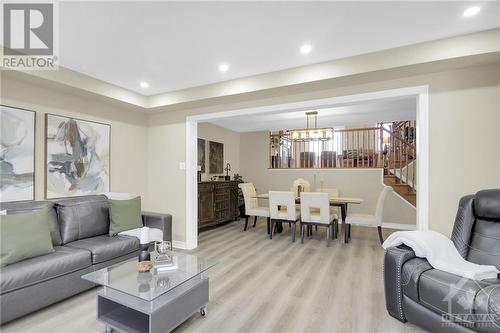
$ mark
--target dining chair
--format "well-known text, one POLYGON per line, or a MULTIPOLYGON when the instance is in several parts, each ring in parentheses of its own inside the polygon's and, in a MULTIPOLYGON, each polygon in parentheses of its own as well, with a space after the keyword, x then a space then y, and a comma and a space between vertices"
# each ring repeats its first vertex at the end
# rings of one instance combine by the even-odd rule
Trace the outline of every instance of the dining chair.
MULTIPOLYGON (((323 187, 319 189, 318 188, 317 192, 324 192, 329 194, 329 197, 339 197, 339 192, 337 188, 327 188, 323 187)), ((340 208, 338 207, 334 207, 330 206, 330 209, 331 213, 335 214, 335 218, 339 219, 338 218, 338 216, 341 216, 340 208)), ((336 235, 338 231, 338 227, 336 227, 335 233, 336 235)))
POLYGON ((248 226, 248 221, 250 216, 254 216, 254 222, 253 226, 256 227, 256 222, 258 217, 267 217, 267 228, 269 233, 270 224, 269 211, 269 207, 259 206, 258 204, 258 200, 256 197, 256 191, 253 183, 241 183, 237 186, 242 190, 245 206, 245 224, 244 231, 246 231, 248 226))
POLYGON ((304 240, 304 226, 317 226, 326 227, 326 234, 327 246, 328 248, 331 238, 334 238, 337 228, 338 220, 335 214, 330 211, 329 194, 322 192, 303 192, 300 197, 301 213, 300 227, 301 237, 301 244, 304 240))
POLYGON ((347 214, 346 221, 345 220, 346 225, 345 232, 347 232, 347 237, 350 237, 350 233, 351 225, 372 226, 377 226, 379 239, 381 245, 384 241, 382 233, 382 224, 384 205, 386 199, 388 194, 393 191, 393 188, 385 185, 378 198, 374 215, 366 214, 347 214))
POLYGON ((300 220, 300 211, 297 211, 295 204, 295 196, 294 192, 288 191, 269 191, 269 208, 271 225, 270 226, 270 240, 272 238, 276 223, 289 222, 292 235, 292 242, 295 242, 296 222, 300 220))

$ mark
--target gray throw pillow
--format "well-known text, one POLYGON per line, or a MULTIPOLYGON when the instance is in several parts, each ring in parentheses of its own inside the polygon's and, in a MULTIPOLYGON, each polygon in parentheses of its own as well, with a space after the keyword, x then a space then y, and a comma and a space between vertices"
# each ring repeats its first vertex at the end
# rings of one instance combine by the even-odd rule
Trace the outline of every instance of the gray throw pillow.
POLYGON ((141 207, 141 197, 137 197, 129 200, 108 200, 109 206, 110 227, 109 231, 109 235, 113 236, 123 231, 139 228, 143 226, 142 222, 141 207))
POLYGON ((53 252, 53 246, 50 232, 49 219, 49 213, 47 207, 33 212, 22 212, 13 214, 3 215, 0 218, 0 266, 4 266, 18 262, 25 259, 47 254, 53 252))

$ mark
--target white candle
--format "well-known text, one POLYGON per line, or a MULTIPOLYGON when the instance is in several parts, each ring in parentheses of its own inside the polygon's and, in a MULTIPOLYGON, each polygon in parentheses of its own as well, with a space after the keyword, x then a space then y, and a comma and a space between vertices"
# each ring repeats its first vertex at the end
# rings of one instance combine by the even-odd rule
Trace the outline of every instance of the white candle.
POLYGON ((140 244, 148 244, 149 242, 149 228, 147 227, 142 227, 140 233, 140 244))

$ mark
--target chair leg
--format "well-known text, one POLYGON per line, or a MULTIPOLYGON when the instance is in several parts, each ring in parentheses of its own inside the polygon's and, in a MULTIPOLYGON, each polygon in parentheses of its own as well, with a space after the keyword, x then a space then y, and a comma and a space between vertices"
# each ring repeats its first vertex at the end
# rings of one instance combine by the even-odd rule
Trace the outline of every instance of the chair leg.
POLYGON ((318 226, 316 224, 315 228, 316 232, 318 230, 318 226))
POLYGON ((301 238, 301 244, 303 244, 304 240, 304 226, 301 222, 300 226, 301 238))
POLYGON ((256 225, 257 220, 257 216, 254 217, 254 222, 253 227, 257 226, 256 225))
POLYGON ((244 231, 248 230, 247 229, 249 217, 247 214, 245 217, 245 222, 244 231))
POLYGON ((350 240, 351 236, 351 224, 348 224, 348 237, 350 240))
POLYGON ((330 231, 331 227, 329 226, 328 225, 326 232, 327 247, 329 247, 330 243, 330 231))
POLYGON ((292 228, 292 242, 295 242, 296 224, 294 221, 292 228))
POLYGON ((381 245, 382 244, 383 244, 384 241, 382 233, 382 228, 381 226, 377 226, 379 239, 381 245))
POLYGON ((267 234, 270 234, 270 217, 267 217, 267 234))
POLYGON ((272 218, 271 220, 270 234, 270 238, 271 240, 273 235, 275 224, 275 222, 272 218))

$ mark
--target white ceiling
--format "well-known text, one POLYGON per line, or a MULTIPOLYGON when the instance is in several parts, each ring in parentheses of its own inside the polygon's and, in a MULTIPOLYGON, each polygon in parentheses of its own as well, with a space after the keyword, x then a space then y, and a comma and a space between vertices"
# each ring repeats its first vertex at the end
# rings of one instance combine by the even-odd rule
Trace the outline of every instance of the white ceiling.
MULTIPOLYGON (((318 127, 353 127, 382 122, 386 122, 402 120, 416 120, 416 98, 404 98, 380 100, 367 103, 360 103, 328 109, 318 110, 318 127)), ((240 116, 210 121, 210 123, 217 125, 236 132, 244 132, 306 128, 306 117, 305 112, 282 112, 278 113, 269 114, 240 116)))
POLYGON ((500 2, 433 2, 429 1, 415 2, 216 2, 134 2, 130 1, 92 2, 61 1, 60 6, 60 62, 62 66, 145 95, 150 95, 314 63, 493 28, 500 26, 500 2), (467 6, 480 4, 482 10, 477 16, 466 18, 461 15, 467 6), (309 55, 300 54, 299 49, 303 43, 312 43, 313 49, 309 55), (229 72, 221 73, 217 67, 224 62, 230 65, 229 72), (139 87, 140 81, 147 81, 151 87, 144 89, 139 87))

